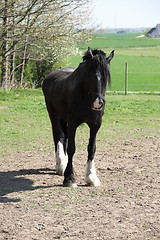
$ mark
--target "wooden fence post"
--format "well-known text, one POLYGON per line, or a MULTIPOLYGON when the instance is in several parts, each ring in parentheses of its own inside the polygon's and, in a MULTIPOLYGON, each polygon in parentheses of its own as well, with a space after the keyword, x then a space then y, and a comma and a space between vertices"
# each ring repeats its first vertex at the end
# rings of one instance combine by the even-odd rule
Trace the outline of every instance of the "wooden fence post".
POLYGON ((125 66, 125 95, 127 95, 128 85, 128 63, 126 63, 125 66))

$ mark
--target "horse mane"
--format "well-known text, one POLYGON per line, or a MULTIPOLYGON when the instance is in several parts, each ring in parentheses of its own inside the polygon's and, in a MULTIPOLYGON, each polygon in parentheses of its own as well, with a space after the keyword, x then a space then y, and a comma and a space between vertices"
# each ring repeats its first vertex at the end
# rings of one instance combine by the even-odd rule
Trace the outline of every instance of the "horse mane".
MULTIPOLYGON (((95 55, 100 56, 104 59, 105 57, 106 59, 106 54, 101 50, 96 49, 92 50, 91 49, 93 56, 97 56, 95 55)), ((83 61, 86 61, 90 59, 90 53, 87 51, 86 51, 83 57, 83 61)))
MULTIPOLYGON (((107 76, 107 80, 109 85, 111 85, 111 81, 110 72, 108 65, 107 63, 106 65, 106 55, 102 50, 96 49, 91 49, 93 56, 94 56, 93 61, 93 66, 97 66, 99 65, 103 70, 104 75, 107 76)), ((91 60, 91 56, 89 51, 86 51, 83 57, 83 62, 91 60)))

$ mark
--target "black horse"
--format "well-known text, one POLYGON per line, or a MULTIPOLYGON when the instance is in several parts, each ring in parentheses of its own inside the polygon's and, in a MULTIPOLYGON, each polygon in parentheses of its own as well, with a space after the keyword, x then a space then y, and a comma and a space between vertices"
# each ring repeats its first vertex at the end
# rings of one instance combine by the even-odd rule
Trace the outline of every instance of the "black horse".
POLYGON ((88 147, 88 159, 86 169, 86 182, 88 185, 99 186, 100 184, 99 178, 96 175, 96 171, 94 163, 94 158, 96 147, 96 135, 101 125, 105 104, 105 95, 107 83, 110 84, 110 75, 109 64, 115 54, 113 50, 107 58, 103 51, 99 50, 91 50, 88 46, 88 50, 83 57, 83 61, 79 65, 77 69, 68 68, 64 68, 55 71, 47 76, 44 81, 42 87, 45 98, 46 105, 52 125, 53 135, 55 145, 56 165, 56 170, 57 174, 62 175, 64 174, 64 186, 77 186, 75 180, 72 162, 72 159, 75 152, 75 134, 78 126, 83 123, 87 123, 90 129, 90 137, 88 147))

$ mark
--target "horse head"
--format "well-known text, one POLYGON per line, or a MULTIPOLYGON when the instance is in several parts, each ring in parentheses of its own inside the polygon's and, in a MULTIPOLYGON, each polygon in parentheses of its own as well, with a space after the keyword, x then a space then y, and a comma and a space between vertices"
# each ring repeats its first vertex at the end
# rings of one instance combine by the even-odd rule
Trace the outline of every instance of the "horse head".
POLYGON ((103 51, 99 50, 93 50, 89 47, 88 46, 88 50, 85 54, 83 58, 83 61, 85 61, 87 66, 88 74, 88 93, 92 106, 92 110, 97 111, 101 111, 103 108, 105 104, 105 96, 107 81, 109 85, 111 84, 110 71, 109 66, 110 62, 114 56, 114 52, 113 50, 107 58, 106 55, 103 51))

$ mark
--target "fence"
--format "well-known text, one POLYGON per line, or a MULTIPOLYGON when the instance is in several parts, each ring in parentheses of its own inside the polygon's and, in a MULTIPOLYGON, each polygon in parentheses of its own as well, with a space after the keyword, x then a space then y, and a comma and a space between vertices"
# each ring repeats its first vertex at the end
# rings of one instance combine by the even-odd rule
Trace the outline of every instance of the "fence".
POLYGON ((129 93, 136 93, 155 94, 160 95, 160 71, 143 71, 143 69, 138 69, 139 71, 136 69, 130 68, 129 64, 125 62, 125 65, 123 69, 123 71, 119 72, 115 71, 117 70, 111 71, 112 77, 112 86, 110 90, 107 92, 111 92, 122 93, 126 95, 129 93))

